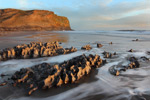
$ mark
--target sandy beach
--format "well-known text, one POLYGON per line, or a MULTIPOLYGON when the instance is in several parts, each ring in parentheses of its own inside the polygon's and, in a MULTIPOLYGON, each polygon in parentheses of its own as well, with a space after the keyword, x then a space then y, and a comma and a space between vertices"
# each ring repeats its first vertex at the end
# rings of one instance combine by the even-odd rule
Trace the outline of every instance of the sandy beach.
MULTIPOLYGON (((27 96, 24 89, 16 88, 12 87, 11 85, 7 85, 3 87, 0 87, 0 99, 11 100, 27 100, 25 99, 32 100, 71 100, 69 99, 76 100, 86 100, 84 99, 93 100, 124 100, 146 100, 150 99, 149 97, 150 93, 149 86, 150 80, 149 82, 150 76, 149 72, 150 70, 150 61, 144 62, 146 61, 139 60, 140 64, 140 68, 127 70, 126 72, 122 72, 120 76, 115 76, 110 74, 108 70, 111 66, 116 65, 119 63, 128 64, 127 57, 134 56, 138 58, 145 56, 150 59, 150 55, 146 53, 150 50, 150 45, 149 47, 150 39, 150 32, 148 31, 141 32, 135 31, 130 32, 114 31, 64 31, 60 32, 58 31, 50 32, 46 32, 19 32, 19 35, 12 34, 0 37, 0 49, 9 48, 15 46, 19 44, 27 44, 34 41, 39 41, 43 42, 52 41, 57 41, 61 42, 63 47, 69 47, 73 46, 78 49, 78 51, 70 54, 62 55, 51 57, 47 57, 32 59, 14 59, 6 61, 0 61, 0 74, 11 74, 15 72, 22 68, 32 67, 32 66, 40 64, 44 62, 49 63, 60 63, 62 62, 83 54, 97 54, 103 59, 107 59, 107 64, 96 70, 94 70, 87 76, 81 79, 78 83, 74 84, 70 84, 59 87, 54 87, 50 89, 41 91, 39 90, 35 92, 31 96, 27 96), (102 52, 106 51, 112 53, 116 51, 117 55, 111 58, 104 58, 102 52), (89 43, 93 48, 88 51, 81 50, 82 45, 83 46, 89 43), (98 43, 104 44, 102 48, 97 48, 96 45, 98 43), (131 49, 135 50, 135 52, 126 52, 131 49), (139 41, 131 41, 137 39, 138 37, 139 41), (113 44, 108 44, 113 41, 113 44)), ((4 78, 0 77, 1 82, 10 76, 4 78)))

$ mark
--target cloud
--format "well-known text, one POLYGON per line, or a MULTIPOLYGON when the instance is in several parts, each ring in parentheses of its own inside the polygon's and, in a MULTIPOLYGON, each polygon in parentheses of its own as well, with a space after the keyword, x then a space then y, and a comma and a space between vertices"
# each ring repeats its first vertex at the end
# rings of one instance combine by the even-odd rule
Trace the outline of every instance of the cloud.
POLYGON ((66 6, 62 8, 63 7, 54 7, 49 10, 51 10, 55 11, 57 14, 61 15, 66 16, 69 18, 71 25, 73 29, 82 30, 90 29, 88 30, 97 29, 101 29, 99 30, 108 29, 113 29, 114 27, 118 29, 127 28, 134 27, 132 28, 140 29, 141 26, 142 30, 145 26, 145 29, 148 29, 148 25, 149 26, 146 21, 150 18, 150 15, 145 15, 146 12, 150 11, 150 7, 148 1, 149 0, 140 0, 134 1, 136 0, 130 1, 125 1, 114 3, 113 4, 114 0, 108 0, 110 2, 106 2, 107 0, 103 1, 99 0, 94 0, 96 1, 88 0, 92 2, 78 2, 77 2, 78 0, 76 2, 76 4, 79 3, 78 7, 74 9, 72 7, 66 6), (145 17, 146 16, 148 17, 145 17))
POLYGON ((29 4, 28 5, 28 0, 17 0, 17 2, 20 8, 24 9, 28 8, 29 4))
POLYGON ((113 29, 117 30, 118 29, 139 29, 146 30, 150 28, 150 18, 149 20, 150 15, 149 13, 145 13, 143 14, 136 15, 134 16, 130 16, 118 19, 107 21, 103 23, 95 23, 95 25, 92 25, 96 28, 107 29, 109 26, 109 29, 113 30, 113 29))

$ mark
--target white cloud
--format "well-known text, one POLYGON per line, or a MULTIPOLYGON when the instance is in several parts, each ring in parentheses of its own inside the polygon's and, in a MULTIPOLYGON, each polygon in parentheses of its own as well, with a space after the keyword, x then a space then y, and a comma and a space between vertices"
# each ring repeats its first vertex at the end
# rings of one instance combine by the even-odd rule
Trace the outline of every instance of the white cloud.
POLYGON ((150 16, 149 14, 147 15, 144 14, 150 12, 150 8, 149 3, 150 5, 150 0, 130 0, 132 1, 126 0, 128 1, 123 0, 119 2, 116 2, 116 0, 70 0, 51 0, 51 2, 47 2, 45 3, 46 0, 17 0, 20 7, 20 8, 25 9, 29 9, 31 8, 36 9, 38 8, 47 10, 51 10, 55 12, 57 14, 61 16, 65 16, 69 18, 70 22, 72 28, 77 30, 96 29, 107 29, 120 28, 120 29, 124 28, 128 28, 132 27, 140 29, 140 26, 143 30, 143 28, 150 29, 148 28, 150 25, 150 20, 148 20, 150 16), (148 24, 146 23, 149 22, 148 24))
POLYGON ((20 8, 24 9, 28 7, 28 0, 17 0, 17 2, 20 7, 20 8))
POLYGON ((110 0, 98 0, 92 1, 94 0, 88 0, 91 1, 87 3, 87 2, 78 2, 76 3, 80 3, 80 6, 78 6, 78 9, 73 9, 69 7, 58 8, 60 7, 58 7, 50 9, 52 10, 60 15, 62 15, 68 17, 70 21, 71 25, 71 26, 73 29, 82 30, 91 29, 91 30, 95 28, 100 29, 113 29, 114 27, 119 29, 128 28, 132 27, 136 29, 140 29, 141 26, 141 29, 148 29, 149 25, 147 23, 150 16, 150 15, 145 15, 146 12, 149 13, 150 7, 148 1, 148 0, 135 1, 129 2, 131 1, 124 1, 116 3, 110 4, 114 1, 110 0))

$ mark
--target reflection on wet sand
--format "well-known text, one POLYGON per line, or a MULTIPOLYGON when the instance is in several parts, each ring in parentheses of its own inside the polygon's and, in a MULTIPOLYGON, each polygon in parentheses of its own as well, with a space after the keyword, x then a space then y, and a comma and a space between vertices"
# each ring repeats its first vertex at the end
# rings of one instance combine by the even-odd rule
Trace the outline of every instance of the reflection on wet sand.
POLYGON ((13 32, 5 34, 1 34, 0 37, 0 49, 8 48, 21 44, 27 44, 27 43, 40 41, 41 42, 50 42, 55 41, 67 43, 69 38, 67 34, 62 34, 55 32, 47 32, 49 31, 41 32, 34 32, 30 31, 32 32, 26 31, 28 32, 17 32, 15 33, 13 32))
POLYGON ((68 42, 68 36, 66 34, 54 33, 37 33, 39 34, 35 34, 28 36, 24 37, 26 38, 33 39, 36 41, 41 42, 50 42, 55 41, 64 42, 68 42))

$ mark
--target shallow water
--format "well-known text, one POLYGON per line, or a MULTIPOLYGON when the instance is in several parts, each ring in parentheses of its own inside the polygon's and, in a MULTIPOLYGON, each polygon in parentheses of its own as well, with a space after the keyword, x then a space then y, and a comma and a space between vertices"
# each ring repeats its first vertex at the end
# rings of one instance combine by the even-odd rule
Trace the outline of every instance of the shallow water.
MULTIPOLYGON (((71 54, 63 55, 52 57, 47 57, 35 59, 15 60, 11 60, 3 62, 0 62, 0 74, 3 73, 10 74, 21 68, 30 67, 44 62, 51 63, 55 63, 53 62, 59 63, 84 53, 87 54, 99 54, 104 60, 102 53, 104 51, 112 52, 117 52, 118 55, 110 59, 107 59, 108 63, 102 67, 97 69, 97 71, 93 71, 91 76, 86 77, 81 83, 55 88, 45 91, 39 91, 35 92, 32 96, 26 96, 21 89, 15 89, 10 86, 6 87, 0 87, 0 93, 4 90, 6 91, 0 95, 0 99, 27 100, 66 100, 124 100, 150 100, 150 61, 144 61, 140 60, 140 68, 134 69, 130 69, 125 72, 122 72, 120 76, 114 76, 110 74, 108 70, 111 66, 119 64, 120 62, 127 66, 128 63, 127 58, 130 56, 134 56, 138 58, 142 56, 150 57, 146 52, 150 50, 150 31, 134 31, 130 32, 130 31, 125 32, 121 31, 69 31, 65 32, 38 32, 35 34, 27 34, 11 38, 13 42, 9 45, 13 46, 20 43, 20 40, 25 40, 21 43, 28 43, 31 41, 36 41, 38 37, 41 41, 45 41, 49 36, 49 39, 54 38, 51 40, 57 40, 62 42, 61 46, 67 47, 74 46, 79 50, 76 52, 71 54), (80 50, 81 46, 85 45, 89 44, 94 48, 89 51, 84 51, 80 50), (100 43, 104 45, 102 48, 96 48, 96 43, 100 43), (126 52, 130 49, 137 51, 133 53, 126 52), (109 42, 113 42, 113 44, 109 46, 109 42), (139 39, 139 41, 131 41, 136 39, 139 39)), ((1 43, 3 44, 0 48, 3 48, 8 46, 6 41, 10 40, 10 37, 0 37, 1 43)), ((1 80, 5 80, 2 77, 1 80)))

